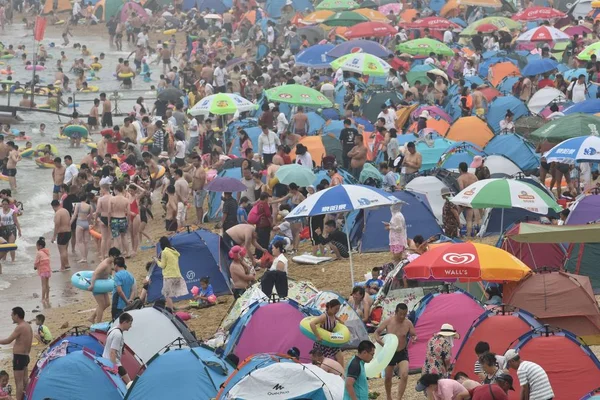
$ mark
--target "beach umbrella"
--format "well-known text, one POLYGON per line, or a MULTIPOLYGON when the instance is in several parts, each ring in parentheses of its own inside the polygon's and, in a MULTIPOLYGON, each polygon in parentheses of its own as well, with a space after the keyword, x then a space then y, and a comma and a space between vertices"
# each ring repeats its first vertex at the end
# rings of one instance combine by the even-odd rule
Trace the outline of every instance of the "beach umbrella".
POLYGON ((476 29, 477 32, 488 33, 490 33, 498 31, 498 29, 495 25, 488 23, 487 24, 483 24, 478 26, 476 29))
POLYGON ((361 8, 377 9, 379 6, 378 4, 371 0, 365 0, 367 1, 363 1, 360 5, 361 8))
POLYGON ((217 176, 204 188, 209 191, 218 192, 239 192, 247 190, 247 187, 238 179, 230 177, 225 177, 217 176))
POLYGON ((459 29, 460 26, 449 20, 445 18, 441 17, 434 16, 415 20, 411 22, 406 23, 402 23, 399 25, 412 29, 422 29, 426 28, 430 30, 436 30, 459 29))
MULTIPOLYGON (((352 211, 387 206, 400 202, 401 201, 390 193, 384 191, 370 186, 342 184, 334 186, 316 193, 307 198, 292 210, 284 219, 295 219, 319 215, 344 213, 345 220, 348 213, 352 211)), ((349 252, 350 264, 352 287, 354 287, 354 278, 352 254, 349 236, 347 234, 347 244, 349 252)))
POLYGON ((328 108, 334 106, 331 102, 317 90, 302 85, 294 84, 289 84, 272 88, 265 91, 265 94, 268 99, 272 101, 300 106, 315 107, 323 107, 328 108))
POLYGON ((428 251, 411 262, 403 268, 404 276, 408 279, 420 280, 465 281, 483 281, 492 282, 519 281, 531 272, 530 268, 517 258, 506 251, 497 247, 480 243, 467 242, 463 243, 453 243, 446 246, 437 247, 428 251))
POLYGON ((575 113, 550 121, 540 128, 531 133, 529 137, 540 141, 545 140, 557 143, 575 137, 594 135, 595 136, 600 136, 600 118, 593 115, 579 113, 575 113))
POLYGON ((577 59, 584 61, 590 61, 593 54, 598 55, 600 52, 600 42, 595 42, 587 47, 577 55, 577 59))
POLYGON ((336 47, 332 44, 326 43, 328 44, 320 44, 309 47, 301 51, 296 55, 295 60, 295 64, 299 66, 311 67, 316 69, 329 68, 332 58, 328 57, 326 53, 336 47))
POLYGON ((311 13, 303 17, 302 16, 301 23, 303 24, 310 25, 323 23, 325 20, 335 14, 335 12, 327 10, 320 10, 311 13))
POLYGON ((349 53, 357 53, 362 52, 374 55, 385 60, 392 53, 386 48, 377 42, 366 40, 362 40, 352 40, 341 43, 327 53, 327 55, 334 58, 338 58, 349 53))
POLYGON ((518 30, 522 27, 520 23, 509 18, 502 17, 496 16, 491 17, 487 17, 474 22, 468 25, 460 34, 460 36, 471 36, 477 34, 476 28, 481 25, 486 24, 491 24, 497 27, 499 30, 505 28, 510 31, 514 30, 518 30))
POLYGON ((255 110, 258 106, 248 100, 236 94, 228 93, 218 93, 204 98, 197 102, 188 112, 189 114, 194 116, 201 115, 206 115, 210 114, 219 115, 235 114, 237 112, 243 112, 255 110))
POLYGON ((600 111, 600 99, 596 98, 591 98, 570 106, 562 112, 566 115, 576 113, 593 114, 597 116, 600 111))
POLYGON ((436 68, 432 65, 424 64, 422 65, 417 65, 412 67, 410 71, 406 75, 406 79, 410 85, 414 85, 417 80, 424 84, 432 83, 433 82, 427 74, 427 72, 436 68))
POLYGON ((570 36, 578 35, 581 36, 585 33, 585 34, 589 34, 593 32, 591 29, 584 25, 577 25, 575 26, 568 26, 561 28, 561 30, 570 36))
POLYGON ((524 76, 533 76, 541 74, 555 70, 558 67, 559 63, 555 60, 548 58, 542 58, 544 59, 534 60, 530 61, 521 71, 524 76))
POLYGON ((280 183, 288 185, 294 183, 301 187, 306 187, 313 184, 316 178, 315 174, 309 168, 301 167, 296 164, 287 164, 279 167, 274 176, 278 179, 280 183))
POLYGON ((421 39, 416 39, 405 42, 398 45, 397 48, 400 52, 407 53, 411 55, 417 55, 428 56, 432 52, 439 55, 451 56, 455 54, 453 50, 442 42, 433 39, 427 38, 419 38, 421 39))
POLYGON ((378 7, 378 10, 383 14, 388 16, 391 11, 394 15, 398 15, 401 13, 402 9, 402 4, 398 3, 390 3, 388 4, 382 5, 378 7))
POLYGON ((501 227, 504 226, 504 209, 509 208, 520 208, 538 214, 546 215, 550 209, 558 212, 562 209, 551 196, 547 194, 544 190, 520 180, 501 178, 493 178, 475 182, 464 189, 451 199, 451 202, 460 206, 476 209, 489 208, 502 208, 501 221, 501 227))
POLYGON ((378 22, 389 23, 390 21, 387 17, 387 16, 377 10, 370 9, 366 8, 360 8, 353 11, 365 17, 369 20, 374 22, 378 22))
POLYGON ((301 37, 302 35, 306 36, 309 42, 314 42, 323 40, 327 38, 327 32, 323 29, 321 25, 317 26, 312 26, 302 27, 297 29, 297 35, 301 37))
POLYGON ((336 26, 347 27, 355 25, 361 22, 366 22, 370 20, 363 15, 355 12, 347 11, 339 12, 334 14, 325 20, 322 24, 329 26, 336 26))
POLYGON ((538 6, 529 7, 513 15, 511 18, 516 21, 525 21, 523 22, 531 21, 551 19, 558 18, 562 18, 566 16, 565 13, 555 8, 538 6))
POLYGON ((600 162, 600 137, 596 136, 583 136, 565 140, 548 151, 545 155, 548 163, 555 162, 573 164, 576 162, 600 162))
POLYGON ((518 42, 547 42, 568 41, 571 39, 569 35, 562 31, 558 29, 551 26, 540 26, 529 30, 519 36, 516 40, 518 42))
POLYGON ((380 22, 362 22, 351 27, 345 32, 344 36, 349 39, 359 38, 366 37, 385 37, 390 35, 394 35, 398 32, 395 28, 388 23, 380 22))
POLYGON ((353 0, 324 0, 316 6, 316 10, 329 10, 338 11, 355 9, 361 6, 353 0))
POLYGON ((184 95, 183 91, 179 89, 172 87, 163 90, 158 94, 157 99, 162 101, 175 103, 183 97, 184 95))
POLYGON ((391 67, 387 62, 377 57, 367 53, 353 53, 341 57, 330 63, 333 69, 341 69, 345 71, 353 72, 371 76, 385 76, 391 67))
POLYGON ((487 8, 501 8, 503 4, 501 0, 460 0, 460 5, 463 6, 486 7, 487 8))

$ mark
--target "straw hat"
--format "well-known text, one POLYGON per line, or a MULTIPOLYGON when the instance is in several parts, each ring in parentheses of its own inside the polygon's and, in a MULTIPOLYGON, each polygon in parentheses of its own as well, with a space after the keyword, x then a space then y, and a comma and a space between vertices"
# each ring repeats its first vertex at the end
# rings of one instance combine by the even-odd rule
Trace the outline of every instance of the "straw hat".
POLYGON ((448 337, 453 337, 459 340, 460 336, 458 333, 451 324, 446 323, 441 326, 441 330, 436 335, 448 337))

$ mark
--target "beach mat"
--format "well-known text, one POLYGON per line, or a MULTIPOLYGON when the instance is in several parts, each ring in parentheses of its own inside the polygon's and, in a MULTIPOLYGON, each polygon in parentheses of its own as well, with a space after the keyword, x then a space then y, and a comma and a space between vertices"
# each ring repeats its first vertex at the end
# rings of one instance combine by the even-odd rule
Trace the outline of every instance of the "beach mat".
POLYGON ((334 258, 330 257, 319 257, 308 254, 303 254, 305 255, 294 256, 292 259, 295 263, 305 265, 317 265, 325 262, 330 261, 334 258))

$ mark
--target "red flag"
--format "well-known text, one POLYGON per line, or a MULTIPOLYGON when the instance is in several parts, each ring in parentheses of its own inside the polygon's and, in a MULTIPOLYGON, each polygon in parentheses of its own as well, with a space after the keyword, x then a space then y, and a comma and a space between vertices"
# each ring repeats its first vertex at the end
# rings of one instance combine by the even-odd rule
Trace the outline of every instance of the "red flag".
POLYGON ((37 16, 35 22, 34 33, 34 37, 36 41, 40 41, 43 40, 47 21, 45 17, 43 17, 37 16))

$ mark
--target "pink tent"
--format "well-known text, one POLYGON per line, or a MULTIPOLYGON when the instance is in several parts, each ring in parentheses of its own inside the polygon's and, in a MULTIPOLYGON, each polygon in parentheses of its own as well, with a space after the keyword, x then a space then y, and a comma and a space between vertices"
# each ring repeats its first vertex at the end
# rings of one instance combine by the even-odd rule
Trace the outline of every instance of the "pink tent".
POLYGON ((123 5, 120 12, 120 18, 121 22, 125 22, 129 18, 132 13, 136 13, 145 24, 148 21, 149 17, 147 13, 143 7, 139 4, 134 2, 129 1, 124 4, 123 5))
POLYGON ((417 342, 413 344, 412 342, 408 345, 409 355, 409 367, 411 371, 420 371, 423 366, 428 342, 444 323, 450 323, 460 335, 460 339, 454 341, 454 351, 458 351, 462 343, 462 340, 469 330, 473 322, 484 312, 484 307, 469 294, 460 290, 451 293, 436 293, 425 296, 421 301, 415 310, 416 316, 416 321, 415 325, 417 336, 417 342))
POLYGON ((286 354, 291 347, 297 347, 300 351, 302 358, 307 357, 313 346, 313 341, 301 333, 299 326, 301 320, 307 316, 299 310, 296 303, 283 301, 278 303, 264 303, 256 304, 233 325, 225 350, 226 354, 233 353, 242 360, 251 355, 258 353, 281 353, 286 354))

